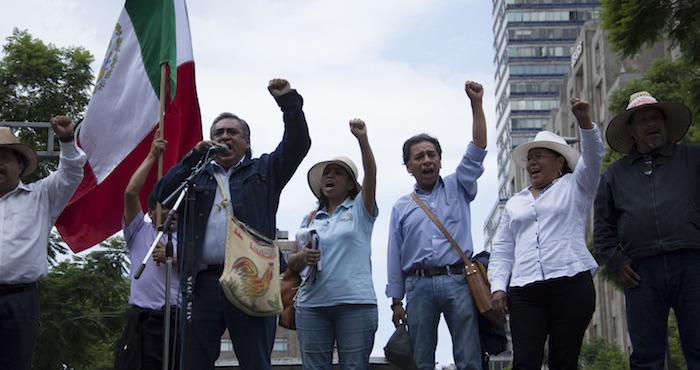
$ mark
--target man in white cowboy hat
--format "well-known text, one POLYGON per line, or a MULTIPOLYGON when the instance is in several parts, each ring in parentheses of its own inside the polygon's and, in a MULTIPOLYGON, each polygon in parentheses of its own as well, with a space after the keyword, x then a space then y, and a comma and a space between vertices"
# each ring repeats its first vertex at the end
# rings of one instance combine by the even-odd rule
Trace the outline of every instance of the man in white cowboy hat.
MULTIPOLYGON (((451 335, 454 359, 458 369, 482 369, 481 347, 478 330, 478 315, 464 273, 464 263, 460 255, 428 216, 413 199, 410 193, 401 197, 393 206, 390 219, 386 296, 392 299, 393 322, 395 326, 407 322, 415 362, 420 370, 434 369, 435 363, 435 351, 437 343, 437 329, 441 313, 445 316, 451 335), (406 310, 401 304, 406 295, 406 310)), ((440 176, 442 150, 437 139, 426 134, 414 135, 403 144, 403 160, 409 174, 415 178, 414 191, 442 223, 467 256, 471 257, 474 249, 471 234, 470 204, 477 194, 477 180, 484 171, 483 162, 486 155, 487 135, 486 122, 482 104, 484 90, 478 82, 466 81, 465 91, 471 102, 473 119, 472 138, 455 173, 445 177, 440 176)))
POLYGON ((659 102, 646 91, 632 94, 627 109, 612 119, 606 132, 607 142, 613 150, 626 154, 608 167, 601 179, 595 204, 594 243, 605 263, 618 277, 624 287, 629 332, 633 351, 630 358, 630 369, 660 369, 664 366, 669 308, 673 308, 678 320, 681 342, 688 369, 700 369, 700 326, 697 321, 697 315, 700 310, 700 168, 700 145, 677 144, 687 131, 691 123, 691 112, 684 104, 670 102, 659 102))
POLYGON ((39 326, 39 295, 37 281, 47 274, 47 248, 52 227, 83 178, 83 167, 87 156, 74 144, 73 125, 70 118, 63 116, 51 118, 51 125, 61 144, 58 170, 46 177, 30 184, 22 183, 21 178, 32 173, 38 166, 38 156, 33 148, 19 142, 10 127, 0 127, 0 321, 0 369, 30 369, 39 326))

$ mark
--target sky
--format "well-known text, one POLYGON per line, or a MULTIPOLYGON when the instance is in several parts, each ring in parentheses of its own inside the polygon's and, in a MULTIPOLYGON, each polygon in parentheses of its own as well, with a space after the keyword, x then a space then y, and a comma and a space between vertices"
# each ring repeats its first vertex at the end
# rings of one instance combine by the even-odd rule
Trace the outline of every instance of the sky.
MULTIPOLYGON (((383 348, 392 332, 390 301, 384 294, 386 282, 386 246, 391 208, 399 197, 412 191, 414 182, 402 162, 402 143, 413 134, 427 133, 438 138, 443 149, 442 176, 453 173, 471 138, 472 121, 469 100, 464 91, 464 81, 478 81, 485 87, 484 106, 488 127, 488 142, 484 173, 478 181, 479 193, 471 205, 473 238, 476 251, 483 249, 483 226, 497 201, 498 187, 497 177, 492 18, 492 2, 481 0, 286 0, 230 1, 196 0, 188 3, 198 93, 205 139, 215 116, 224 111, 234 112, 251 125, 251 145, 254 156, 274 150, 283 134, 282 114, 266 88, 271 78, 286 78, 302 96, 312 142, 311 150, 283 192, 277 216, 277 227, 293 237, 302 220, 317 203, 308 186, 305 174, 313 164, 337 155, 350 157, 362 172, 359 147, 348 126, 349 119, 360 118, 366 122, 369 140, 377 161, 377 201, 379 212, 372 238, 372 265, 379 310, 379 324, 372 356, 383 356, 383 348)), ((82 46, 94 55, 93 73, 97 73, 124 2, 116 0, 1 0, 4 18, 0 25, 1 44, 5 44, 14 27, 27 31, 34 37, 58 47, 82 46)), ((449 334, 443 320, 440 329, 436 361, 443 365, 453 362, 449 334)))

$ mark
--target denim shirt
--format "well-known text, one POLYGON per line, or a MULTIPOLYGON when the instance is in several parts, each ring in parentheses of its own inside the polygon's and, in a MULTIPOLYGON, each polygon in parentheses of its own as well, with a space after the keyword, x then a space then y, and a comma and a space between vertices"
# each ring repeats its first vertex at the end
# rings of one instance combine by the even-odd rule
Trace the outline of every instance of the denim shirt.
MULTIPOLYGON (((240 166, 231 173, 229 180, 230 201, 233 206, 234 214, 238 219, 270 239, 274 239, 276 232, 276 214, 282 189, 288 182, 308 152, 311 144, 308 128, 302 108, 304 99, 293 89, 290 93, 275 98, 283 113, 285 128, 283 138, 276 149, 272 152, 253 159, 247 157, 240 166)), ((206 226, 218 187, 213 163, 209 163, 194 179, 195 190, 194 231, 194 272, 207 268, 201 261, 206 226)), ((203 155, 193 149, 160 180, 155 184, 154 191, 157 199, 162 202, 187 178, 203 155)), ((188 215, 181 213, 178 223, 181 247, 179 256, 185 262, 187 251, 187 227, 184 223, 188 215)), ((285 260, 280 257, 280 266, 281 272, 287 268, 285 260)))
POLYGON ((594 238, 595 246, 609 268, 615 271, 637 259, 681 249, 700 249, 700 145, 691 145, 667 143, 657 151, 646 157, 634 148, 630 153, 611 164, 601 178, 595 203, 594 238))

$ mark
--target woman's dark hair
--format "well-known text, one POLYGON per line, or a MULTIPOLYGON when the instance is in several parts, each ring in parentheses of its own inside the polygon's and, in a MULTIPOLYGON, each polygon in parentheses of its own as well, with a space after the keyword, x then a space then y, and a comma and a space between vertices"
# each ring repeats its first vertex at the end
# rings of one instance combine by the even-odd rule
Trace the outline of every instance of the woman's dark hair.
POLYGON ((438 153, 439 158, 441 159, 442 151, 438 139, 427 134, 424 133, 415 135, 404 142, 403 147, 403 164, 407 165, 410 160, 410 151, 412 146, 418 143, 425 141, 433 143, 438 153))
MULTIPOLYGON (((565 157, 565 161, 561 169, 562 175, 564 175, 568 173, 573 173, 572 169, 569 166, 568 162, 565 157)), ((560 153, 554 150, 550 149, 547 148, 547 150, 553 154, 558 157, 563 157, 560 153)))
MULTIPOLYGON (((329 200, 328 199, 322 191, 320 191, 320 196, 318 202, 318 206, 317 210, 321 210, 328 205, 329 200)), ((357 186, 354 186, 349 192, 348 196, 352 199, 354 200, 357 195, 359 192, 357 186)), ((348 174, 349 178, 353 180, 356 184, 356 181, 350 173, 344 168, 342 169, 348 174)))

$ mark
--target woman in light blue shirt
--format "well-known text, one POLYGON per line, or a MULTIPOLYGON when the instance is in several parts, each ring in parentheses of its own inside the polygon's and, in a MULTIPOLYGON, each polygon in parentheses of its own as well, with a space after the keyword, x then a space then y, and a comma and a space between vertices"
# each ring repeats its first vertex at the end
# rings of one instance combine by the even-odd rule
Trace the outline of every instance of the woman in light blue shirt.
POLYGON ((350 130, 359 142, 365 175, 361 187, 357 180, 358 174, 356 166, 348 157, 338 157, 313 165, 308 174, 309 187, 319 200, 319 208, 303 219, 302 226, 315 230, 320 238, 319 249, 312 248, 310 244, 300 250, 296 246, 288 258, 289 267, 296 272, 307 266, 319 267, 315 280, 300 288, 296 298, 296 324, 302 360, 304 369, 332 369, 333 347, 337 346, 340 369, 369 369, 369 356, 373 346, 378 323, 376 299, 371 272, 371 235, 378 212, 375 200, 376 184, 376 164, 367 136, 366 124, 360 119, 352 119, 350 123, 350 130))
POLYGON ((605 153, 601 133, 590 118, 588 101, 573 97, 570 106, 580 128, 582 154, 569 146, 564 139, 549 131, 543 131, 537 134, 533 142, 520 145, 513 150, 513 160, 528 172, 532 184, 513 196, 506 204, 493 245, 489 266, 489 276, 494 304, 503 314, 509 313, 514 355, 513 369, 541 369, 544 344, 549 336, 549 369, 576 369, 583 336, 594 311, 595 293, 592 277, 599 266, 586 247, 586 231, 605 153))

